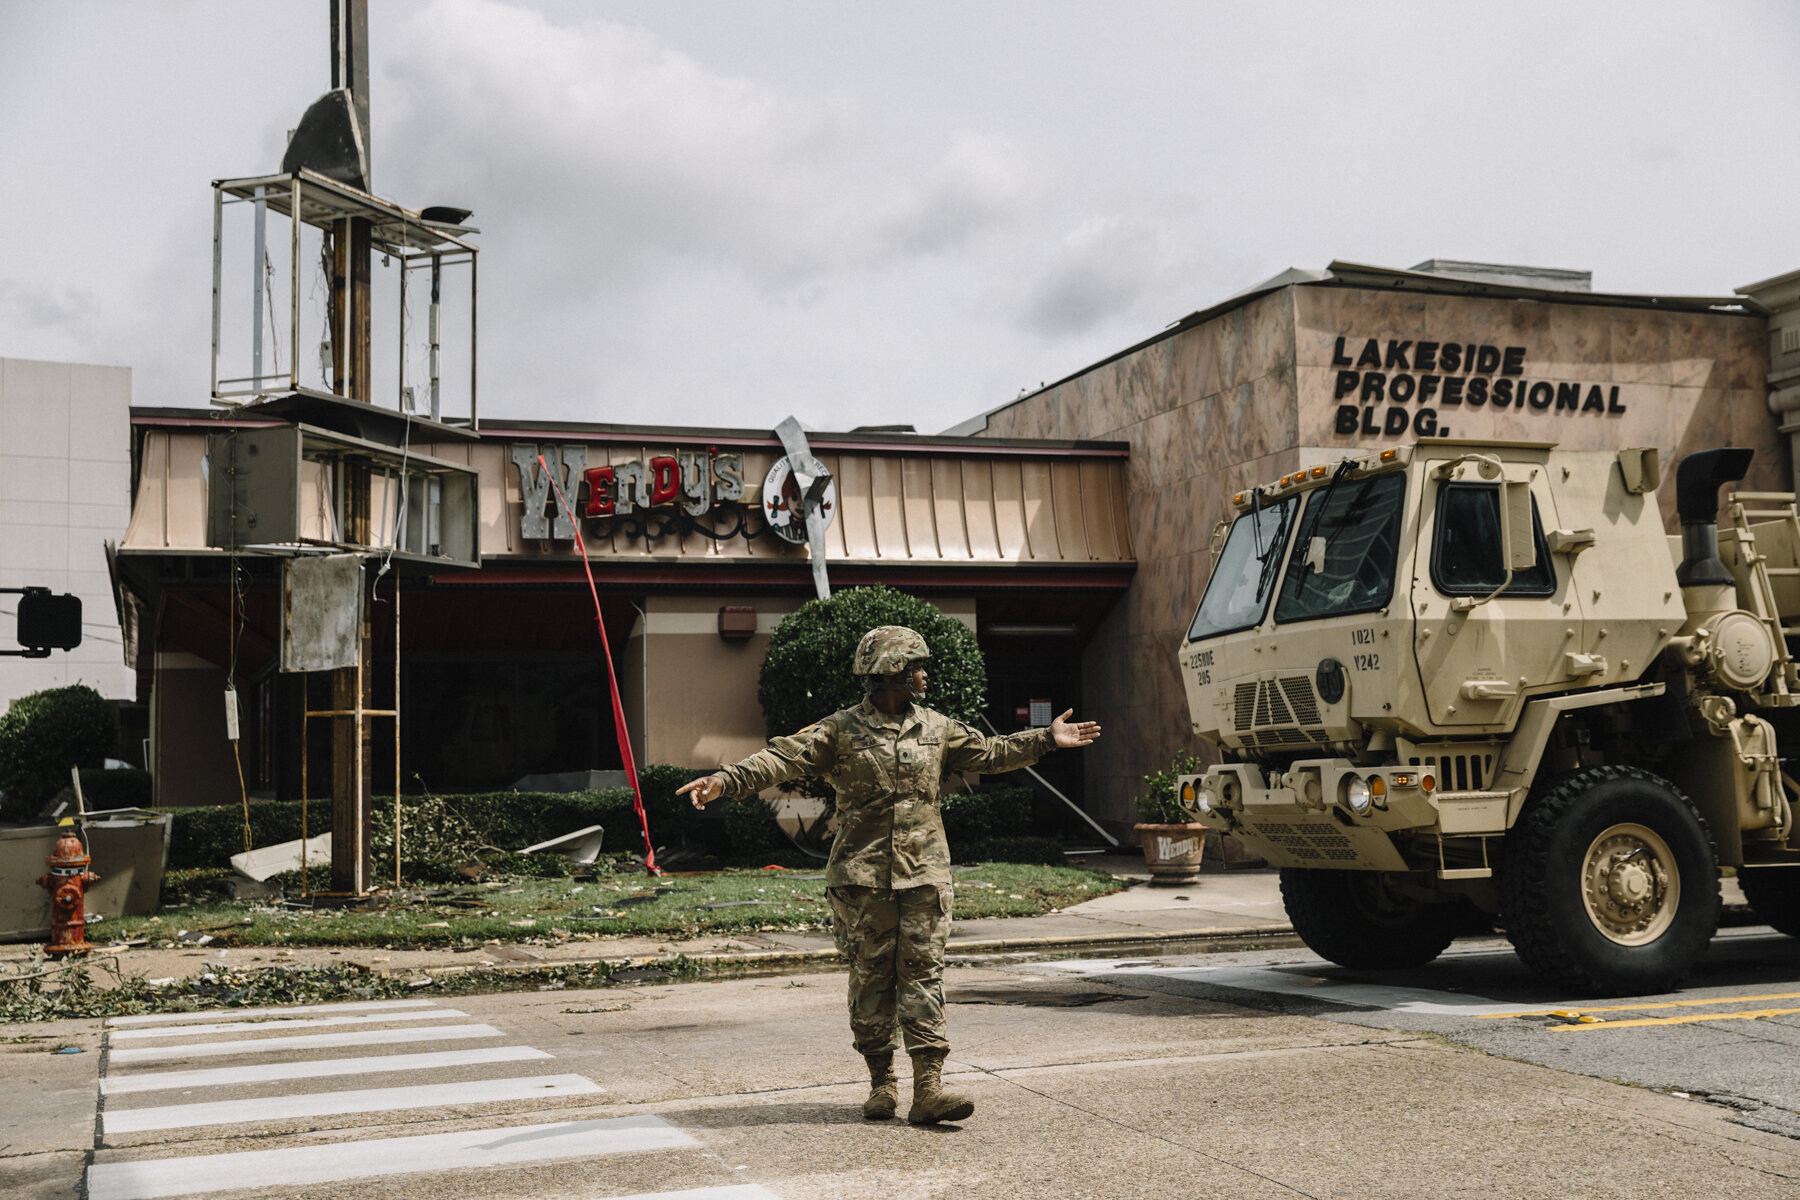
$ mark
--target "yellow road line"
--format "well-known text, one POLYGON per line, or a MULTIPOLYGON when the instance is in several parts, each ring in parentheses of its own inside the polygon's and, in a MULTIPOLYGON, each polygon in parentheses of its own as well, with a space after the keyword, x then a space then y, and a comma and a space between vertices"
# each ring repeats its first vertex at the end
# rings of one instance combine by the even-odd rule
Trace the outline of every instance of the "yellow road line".
POLYGON ((1619 1020, 1605 1020, 1587 1019, 1574 1023, 1549 1027, 1553 1031, 1580 1031, 1631 1027, 1658 1026, 1697 1022, 1736 1019, 1755 1019, 1800 1013, 1800 1008, 1779 1008, 1725 1013, 1690 1014, 1672 1017, 1619 1020))
POLYGON ((1542 1015, 1573 1016, 1597 1012, 1635 1011, 1667 1008, 1794 999, 1800 999, 1800 992, 1790 993, 1729 997, 1714 997, 1674 1001, 1612 1006, 1526 1010, 1514 1012, 1478 1014, 1480 1019, 1495 1019, 1542 1015))

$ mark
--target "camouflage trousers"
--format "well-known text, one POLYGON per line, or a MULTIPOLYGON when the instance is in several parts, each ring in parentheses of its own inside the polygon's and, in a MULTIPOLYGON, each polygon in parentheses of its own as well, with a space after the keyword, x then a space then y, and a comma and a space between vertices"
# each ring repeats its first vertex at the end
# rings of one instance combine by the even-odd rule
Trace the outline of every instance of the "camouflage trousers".
POLYGON ((826 890, 834 915, 833 930, 838 949, 849 962, 848 1008, 855 1046, 859 1053, 872 1054, 898 1049, 903 1039, 907 1051, 948 1048, 942 981, 952 902, 950 886, 925 886, 895 890, 843 885, 826 890))

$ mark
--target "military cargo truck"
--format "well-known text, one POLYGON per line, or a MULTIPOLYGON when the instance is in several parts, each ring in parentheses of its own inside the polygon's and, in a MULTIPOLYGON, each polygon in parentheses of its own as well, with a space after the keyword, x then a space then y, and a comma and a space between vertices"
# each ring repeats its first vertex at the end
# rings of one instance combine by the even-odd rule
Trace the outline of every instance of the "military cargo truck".
POLYGON ((1281 892, 1297 933, 1322 957, 1356 968, 1402 968, 1433 960, 1477 909, 1499 922, 1525 964, 1564 987, 1590 994, 1643 993, 1671 988, 1703 954, 1720 919, 1720 867, 1734 867, 1748 901, 1775 928, 1800 936, 1800 841, 1793 816, 1800 737, 1800 520, 1791 494, 1726 492, 1749 468, 1749 449, 1694 452, 1679 462, 1674 485, 1680 537, 1665 536, 1657 450, 1571 451, 1552 444, 1435 439, 1311 467, 1238 493, 1214 537, 1214 567, 1178 656, 1194 731, 1221 748, 1219 765, 1177 781, 1192 818, 1236 838, 1281 870, 1281 892))

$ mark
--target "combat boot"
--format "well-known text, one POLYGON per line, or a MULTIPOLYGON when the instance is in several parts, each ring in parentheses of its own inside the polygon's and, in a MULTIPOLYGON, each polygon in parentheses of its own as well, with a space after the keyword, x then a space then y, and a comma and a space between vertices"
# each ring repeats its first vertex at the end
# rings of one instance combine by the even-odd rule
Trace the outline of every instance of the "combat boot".
POLYGON ((869 1071, 871 1083, 871 1092, 863 1104, 864 1119, 877 1120, 891 1119, 896 1114, 899 1086, 893 1063, 893 1051, 864 1055, 869 1071))
POLYGON ((944 1121, 961 1121, 972 1115, 975 1106, 972 1099, 964 1095, 946 1092, 942 1089, 941 1072, 947 1053, 943 1050, 921 1050, 912 1052, 914 1090, 912 1103, 907 1119, 912 1124, 929 1124, 944 1121))

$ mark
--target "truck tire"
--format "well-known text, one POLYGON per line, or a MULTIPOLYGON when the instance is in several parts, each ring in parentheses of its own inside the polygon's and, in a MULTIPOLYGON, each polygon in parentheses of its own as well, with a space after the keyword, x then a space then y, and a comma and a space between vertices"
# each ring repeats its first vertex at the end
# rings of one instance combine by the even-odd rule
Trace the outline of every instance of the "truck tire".
POLYGON ((1718 926, 1720 903, 1716 854, 1704 821, 1683 794, 1664 779, 1630 766, 1602 766, 1573 773, 1531 800, 1506 840, 1500 882, 1502 924, 1520 959, 1536 973, 1578 993, 1598 995, 1652 994, 1671 990, 1702 956, 1718 926))
POLYGON ((1800 866, 1775 866, 1754 868, 1740 868, 1737 877, 1745 898, 1758 917, 1781 933, 1800 938, 1800 866))
POLYGON ((1420 966, 1433 960, 1452 942, 1463 915, 1456 905, 1432 903, 1394 892, 1383 872, 1281 867, 1279 875, 1281 896, 1296 933, 1315 954, 1342 966, 1364 969, 1396 969, 1420 966))

